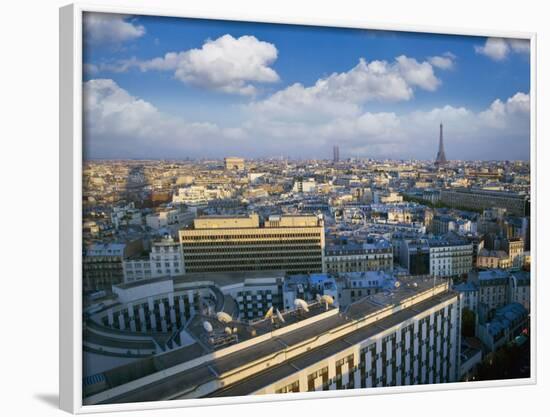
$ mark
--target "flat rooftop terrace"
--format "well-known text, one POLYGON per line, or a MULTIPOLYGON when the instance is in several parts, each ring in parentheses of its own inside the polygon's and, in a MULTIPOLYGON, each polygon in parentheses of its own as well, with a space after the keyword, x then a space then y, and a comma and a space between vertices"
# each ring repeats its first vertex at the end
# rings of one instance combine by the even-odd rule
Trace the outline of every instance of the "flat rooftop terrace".
POLYGON ((261 373, 208 395, 206 397, 227 397, 248 395, 262 388, 309 367, 346 349, 362 341, 413 317, 418 314, 456 296, 454 292, 447 292, 413 306, 395 313, 372 324, 359 329, 342 337, 281 364, 261 373))
POLYGON ((267 270, 265 271, 247 271, 225 272, 205 272, 189 273, 175 277, 174 280, 174 285, 204 281, 209 281, 214 282, 217 286, 221 287, 238 284, 243 282, 247 279, 262 278, 285 278, 285 272, 280 270, 267 270))
MULTIPOLYGON (((122 388, 106 394, 89 398, 86 404, 139 402, 178 398, 178 396, 188 395, 204 383, 216 380, 221 375, 236 372, 255 361, 262 360, 268 362, 278 354, 313 340, 320 335, 329 333, 338 329, 347 328, 351 331, 342 336, 279 365, 273 366, 266 371, 209 395, 216 396, 226 396, 243 395, 253 392, 264 386, 290 375, 367 338, 392 327, 444 301, 457 297, 455 292, 444 290, 449 287, 441 280, 435 280, 436 287, 441 293, 433 295, 425 301, 421 301, 377 321, 363 326, 358 329, 352 328, 358 320, 419 295, 424 294, 434 287, 434 279, 405 280, 393 291, 364 298, 343 311, 325 310, 324 306, 310 306, 310 313, 295 313, 294 322, 291 314, 285 314, 285 325, 289 326, 302 320, 312 319, 300 327, 291 326, 287 332, 277 331, 268 338, 259 338, 257 343, 246 345, 241 349, 216 358, 206 358, 204 362, 178 372, 176 368, 189 360, 189 356, 184 356, 176 351, 155 357, 154 369, 131 364, 125 369, 109 371, 114 375, 122 371, 131 374, 131 378, 118 378, 120 383, 136 380, 148 375, 153 377, 134 385, 126 391, 122 388), (163 370, 156 380, 152 375, 163 370), (168 367, 176 366, 167 375, 168 367), (137 368, 148 368, 140 372, 137 368), (299 314, 307 314, 300 318, 299 314)), ((264 336, 274 330, 269 319, 247 326, 255 330, 255 335, 250 334, 249 341, 259 336, 264 336)), ((192 357, 198 358, 203 354, 196 343, 183 349, 187 350, 193 348, 192 357)), ((115 378, 108 378, 110 389, 116 386, 115 378)))

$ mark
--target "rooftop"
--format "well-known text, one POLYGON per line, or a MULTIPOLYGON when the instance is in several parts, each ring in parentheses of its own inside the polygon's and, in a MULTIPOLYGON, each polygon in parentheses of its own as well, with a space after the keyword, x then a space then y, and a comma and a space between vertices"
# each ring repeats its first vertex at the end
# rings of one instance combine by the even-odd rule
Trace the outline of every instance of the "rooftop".
POLYGON ((492 269, 488 270, 478 271, 478 280, 482 281, 484 280, 503 279, 507 279, 510 277, 510 273, 504 270, 496 269, 492 269))
MULTIPOLYGON (((197 338, 198 343, 159 356, 134 363, 110 372, 107 378, 109 388, 134 380, 131 388, 125 389, 121 387, 109 392, 100 393, 85 400, 87 404, 107 402, 114 403, 157 400, 174 398, 193 391, 206 382, 217 379, 219 375, 237 372, 239 368, 257 360, 267 360, 280 352, 290 352, 298 345, 302 345, 322 334, 332 334, 337 331, 341 336, 279 365, 271 366, 268 372, 261 373, 212 394, 214 396, 228 396, 249 394, 266 385, 293 373, 349 346, 387 329, 441 302, 456 297, 456 293, 448 290, 448 282, 431 278, 403 278, 395 289, 364 298, 351 305, 344 311, 315 302, 309 305, 309 313, 303 310, 283 312, 285 323, 268 319, 249 324, 235 323, 230 325, 238 328, 239 343, 247 341, 246 345, 239 349, 222 350, 216 351, 216 356, 205 356, 204 360, 191 367, 184 365, 191 359, 206 355, 209 351, 204 339, 203 317, 197 315, 188 329, 197 338), (372 323, 363 321, 368 317, 373 317, 383 311, 391 314, 372 323), (435 292, 425 301, 414 301, 416 297, 431 290, 435 292), (397 309, 405 300, 413 302, 410 307, 397 309), (147 380, 136 381, 148 375, 147 380)), ((216 333, 221 325, 210 319, 216 333)))
POLYGON ((519 303, 511 303, 500 308, 496 310, 495 316, 491 321, 486 324, 489 333, 493 336, 498 335, 502 331, 511 327, 519 320, 523 318, 527 317, 528 313, 524 306, 519 303))

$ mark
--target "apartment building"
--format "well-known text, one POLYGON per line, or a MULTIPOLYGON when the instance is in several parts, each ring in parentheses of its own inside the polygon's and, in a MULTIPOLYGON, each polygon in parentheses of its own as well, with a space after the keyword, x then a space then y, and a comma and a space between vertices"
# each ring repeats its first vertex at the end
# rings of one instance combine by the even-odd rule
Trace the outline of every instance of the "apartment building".
POLYGON ((338 273, 376 271, 381 270, 389 272, 393 271, 393 249, 391 243, 385 240, 379 240, 372 243, 356 244, 350 243, 343 245, 333 245, 326 248, 324 261, 325 263, 325 271, 328 273, 338 273))
POLYGON ((478 189, 473 189, 463 188, 461 189, 443 189, 440 193, 440 201, 444 204, 452 207, 475 210, 482 210, 492 208, 502 208, 506 209, 507 213, 518 216, 522 216, 529 215, 528 195, 499 191, 490 191, 478 189))
POLYGON ((434 275, 440 277, 454 277, 467 274, 472 269, 473 244, 465 240, 445 237, 428 240, 430 256, 430 275, 434 275))
MULTIPOLYGON (((459 294, 449 289, 448 281, 424 279, 402 280, 391 293, 380 293, 361 300, 344 309, 324 305, 318 302, 309 303, 307 310, 300 309, 286 312, 277 318, 259 321, 237 330, 237 337, 233 341, 218 348, 196 345, 195 354, 184 363, 170 364, 169 360, 159 360, 153 373, 138 362, 130 365, 124 370, 129 377, 117 384, 111 383, 102 388, 101 392, 85 397, 84 404, 123 402, 283 393, 455 382, 460 378, 460 305, 459 294), (164 363, 163 372, 157 371, 164 363)), ((202 326, 194 326, 193 321, 188 328, 197 331, 196 338, 214 343, 218 326, 223 334, 223 325, 217 325, 209 333, 209 339, 204 339, 202 326)))
POLYGON ((123 280, 123 260, 128 257, 138 255, 142 249, 142 244, 141 240, 136 240, 131 242, 119 243, 91 244, 84 249, 83 258, 83 289, 85 292, 103 290, 111 290, 112 285, 121 283, 123 280))
POLYGON ((161 277, 172 277, 184 274, 182 257, 179 243, 167 234, 163 238, 153 242, 149 255, 146 259, 142 257, 125 259, 123 263, 123 275, 125 283, 161 277))

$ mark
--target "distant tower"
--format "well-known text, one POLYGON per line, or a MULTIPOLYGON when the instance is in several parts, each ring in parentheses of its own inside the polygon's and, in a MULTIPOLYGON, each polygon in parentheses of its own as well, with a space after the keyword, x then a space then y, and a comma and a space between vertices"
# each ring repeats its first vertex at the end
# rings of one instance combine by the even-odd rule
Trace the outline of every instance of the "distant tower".
POLYGON ((444 166, 447 164, 447 160, 445 154, 443 142, 443 125, 444 124, 440 123, 440 130, 439 147, 435 162, 436 169, 444 166))
POLYGON ((333 148, 333 161, 334 163, 338 163, 340 159, 339 158, 339 148, 336 144, 333 148))

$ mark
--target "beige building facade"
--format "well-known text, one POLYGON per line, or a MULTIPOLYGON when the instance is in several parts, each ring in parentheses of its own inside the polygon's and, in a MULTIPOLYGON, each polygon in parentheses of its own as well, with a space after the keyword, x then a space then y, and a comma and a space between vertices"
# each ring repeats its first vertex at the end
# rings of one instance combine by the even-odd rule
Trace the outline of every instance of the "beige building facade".
POLYGON ((256 213, 248 216, 236 217, 212 216, 195 219, 193 229, 179 230, 179 235, 185 272, 253 271, 258 270, 282 270, 290 274, 323 272, 325 239, 324 234, 324 224, 322 219, 312 215, 272 216, 262 222, 256 213))

